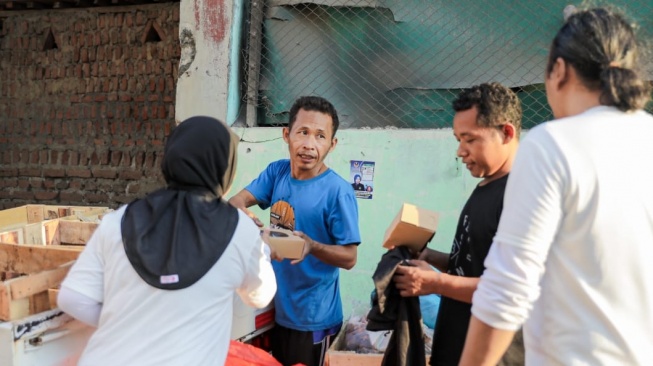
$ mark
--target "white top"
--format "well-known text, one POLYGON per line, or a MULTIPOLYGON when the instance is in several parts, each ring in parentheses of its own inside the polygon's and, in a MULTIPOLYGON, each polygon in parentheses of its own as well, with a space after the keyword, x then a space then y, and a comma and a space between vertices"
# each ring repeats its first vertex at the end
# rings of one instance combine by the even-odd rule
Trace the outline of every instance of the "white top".
POLYGON ((231 333, 234 294, 237 292, 246 304, 256 307, 264 307, 271 301, 276 290, 275 277, 257 226, 239 209, 239 221, 232 240, 218 261, 201 279, 191 286, 180 290, 163 290, 152 287, 142 280, 130 264, 123 247, 120 225, 125 209, 123 208, 105 216, 62 285, 63 289, 70 289, 103 304, 98 328, 91 338, 79 361, 79 365, 223 365, 227 354, 231 333))
POLYGON ((501 221, 485 264, 486 268, 474 295, 472 313, 482 321, 498 329, 517 330, 527 318, 524 327, 527 365, 653 365, 653 161, 653 117, 643 112, 625 114, 614 108, 601 106, 591 109, 580 115, 543 124, 531 130, 521 144, 507 184, 501 221))

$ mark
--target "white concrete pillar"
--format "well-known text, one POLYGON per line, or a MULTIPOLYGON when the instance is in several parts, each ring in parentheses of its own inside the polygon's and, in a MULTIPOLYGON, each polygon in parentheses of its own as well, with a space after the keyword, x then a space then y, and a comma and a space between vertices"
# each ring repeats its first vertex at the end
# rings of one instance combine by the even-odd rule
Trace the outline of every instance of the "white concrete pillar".
POLYGON ((181 0, 180 7, 180 19, 179 30, 181 49, 179 76, 176 94, 176 121, 180 122, 187 118, 198 115, 207 115, 226 122, 228 103, 230 52, 232 38, 239 39, 231 36, 234 16, 234 0, 181 0))

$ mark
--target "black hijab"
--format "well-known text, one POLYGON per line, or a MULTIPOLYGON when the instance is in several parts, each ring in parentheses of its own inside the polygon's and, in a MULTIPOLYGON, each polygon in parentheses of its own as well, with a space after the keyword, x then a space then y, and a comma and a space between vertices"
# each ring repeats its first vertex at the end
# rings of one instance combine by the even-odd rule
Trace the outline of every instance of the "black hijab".
POLYGON ((209 117, 193 117, 184 121, 172 131, 165 146, 162 169, 168 187, 153 192, 144 198, 130 203, 126 209, 121 226, 124 247, 129 261, 143 280, 152 286, 168 290, 183 289, 195 283, 218 261, 232 238, 238 222, 238 211, 221 198, 231 185, 236 170, 236 151, 238 138, 224 123, 209 117))

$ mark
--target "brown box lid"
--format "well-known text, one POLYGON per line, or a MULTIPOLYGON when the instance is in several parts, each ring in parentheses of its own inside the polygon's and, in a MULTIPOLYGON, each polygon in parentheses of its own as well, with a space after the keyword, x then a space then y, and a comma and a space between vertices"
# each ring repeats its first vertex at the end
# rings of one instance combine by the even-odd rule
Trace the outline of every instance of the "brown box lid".
POLYGON ((404 203, 399 212, 387 229, 384 236, 383 247, 389 248, 403 245, 407 246, 416 251, 420 251, 435 234, 439 220, 439 213, 421 208, 408 203, 404 203))

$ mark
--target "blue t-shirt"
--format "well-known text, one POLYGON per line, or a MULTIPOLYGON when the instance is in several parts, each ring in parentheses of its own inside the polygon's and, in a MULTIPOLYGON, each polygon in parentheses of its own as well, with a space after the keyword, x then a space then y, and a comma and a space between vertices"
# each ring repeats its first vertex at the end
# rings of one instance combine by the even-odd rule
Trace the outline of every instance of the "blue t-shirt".
MULTIPOLYGON (((271 163, 246 189, 254 196, 262 209, 271 207, 270 214, 271 227, 279 227, 303 232, 317 242, 329 245, 360 244, 360 237, 358 223, 358 209, 352 185, 329 168, 319 176, 306 180, 298 180, 291 177, 290 161, 286 159, 271 163)), ((276 322, 285 327, 302 331, 314 331, 327 329, 342 322, 343 317, 339 286, 339 268, 325 263, 310 254, 301 262, 293 266, 289 260, 272 261, 277 281, 277 293, 275 297, 276 322)))

